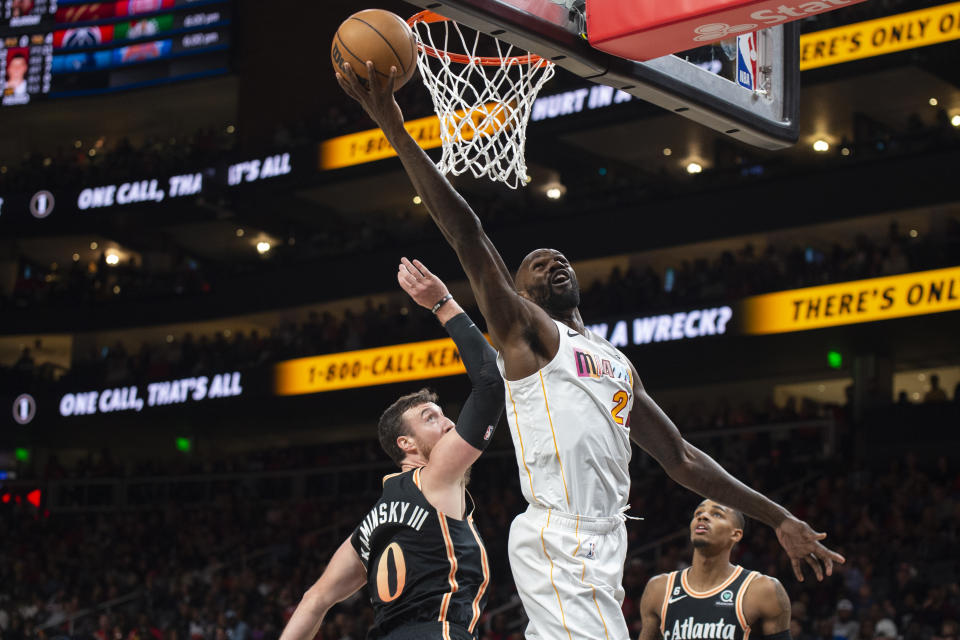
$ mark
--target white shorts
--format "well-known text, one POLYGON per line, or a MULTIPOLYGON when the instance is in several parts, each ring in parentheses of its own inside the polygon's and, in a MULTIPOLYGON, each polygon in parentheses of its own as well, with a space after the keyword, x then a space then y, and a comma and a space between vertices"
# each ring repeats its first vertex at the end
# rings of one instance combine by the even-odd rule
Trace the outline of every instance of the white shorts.
POLYGON ((508 547, 512 574, 529 620, 525 635, 527 640, 629 640, 629 633, 621 608, 624 597, 622 582, 627 546, 626 528, 621 517, 589 518, 576 516, 532 505, 514 519, 510 531, 508 547))

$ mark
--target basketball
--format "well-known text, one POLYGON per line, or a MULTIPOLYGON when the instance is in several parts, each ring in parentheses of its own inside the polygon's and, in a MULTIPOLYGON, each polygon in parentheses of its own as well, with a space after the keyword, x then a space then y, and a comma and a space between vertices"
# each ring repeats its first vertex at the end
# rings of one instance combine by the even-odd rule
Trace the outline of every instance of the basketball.
POLYGON ((397 89, 410 80, 416 68, 417 58, 417 42, 412 30, 402 18, 388 11, 376 9, 369 9, 355 13, 340 25, 332 42, 331 55, 335 70, 342 73, 345 62, 349 63, 355 74, 363 81, 367 80, 366 60, 373 61, 375 73, 383 79, 388 77, 392 66, 397 67, 397 89))

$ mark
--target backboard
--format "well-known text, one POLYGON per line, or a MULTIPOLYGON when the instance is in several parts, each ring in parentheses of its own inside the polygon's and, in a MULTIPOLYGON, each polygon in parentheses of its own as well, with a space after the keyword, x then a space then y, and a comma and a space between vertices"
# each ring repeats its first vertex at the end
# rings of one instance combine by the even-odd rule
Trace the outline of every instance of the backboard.
POLYGON ((720 43, 643 62, 632 61, 591 48, 584 35, 586 29, 583 12, 549 0, 407 0, 414 5, 431 10, 466 26, 551 60, 561 67, 590 81, 616 88, 754 146, 770 149, 784 148, 796 142, 798 131, 799 79, 799 27, 796 21, 745 35, 734 35, 720 43))

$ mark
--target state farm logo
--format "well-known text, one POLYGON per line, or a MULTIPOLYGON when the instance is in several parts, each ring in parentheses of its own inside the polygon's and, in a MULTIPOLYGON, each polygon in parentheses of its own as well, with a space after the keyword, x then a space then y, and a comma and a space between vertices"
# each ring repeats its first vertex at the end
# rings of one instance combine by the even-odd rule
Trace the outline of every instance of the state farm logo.
POLYGON ((701 25, 695 28, 695 41, 704 42, 721 39, 729 36, 772 26, 829 11, 848 5, 861 2, 864 0, 817 0, 791 5, 785 3, 779 4, 780 0, 771 0, 767 2, 747 3, 753 11, 748 14, 741 5, 714 15, 718 18, 730 20, 730 22, 718 22, 701 25), (743 20, 750 20, 755 22, 737 23, 743 20))
POLYGON ((734 34, 750 31, 757 29, 759 25, 755 23, 749 23, 737 25, 732 25, 725 23, 709 23, 711 24, 701 25, 694 30, 698 35, 693 38, 696 41, 706 42, 724 38, 734 34))

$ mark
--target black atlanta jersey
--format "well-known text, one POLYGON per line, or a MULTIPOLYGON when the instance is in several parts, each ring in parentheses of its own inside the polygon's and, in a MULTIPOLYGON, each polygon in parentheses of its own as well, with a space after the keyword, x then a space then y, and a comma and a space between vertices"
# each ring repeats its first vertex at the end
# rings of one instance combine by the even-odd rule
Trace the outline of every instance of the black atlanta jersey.
POLYGON ((382 496, 351 536, 351 542, 367 570, 368 588, 375 614, 375 622, 368 637, 372 639, 386 637, 399 628, 415 626, 424 631, 421 638, 476 638, 476 627, 486 601, 486 589, 489 583, 489 566, 485 549, 472 517, 474 505, 471 497, 463 521, 451 518, 434 508, 421 492, 420 469, 385 477, 382 496))
POLYGON ((661 610, 661 631, 664 640, 747 640, 750 635, 750 628, 743 614, 743 599, 750 582, 760 575, 757 571, 748 572, 738 565, 731 576, 720 585, 706 592, 698 592, 690 588, 687 579, 688 570, 669 573, 666 592, 661 610))

